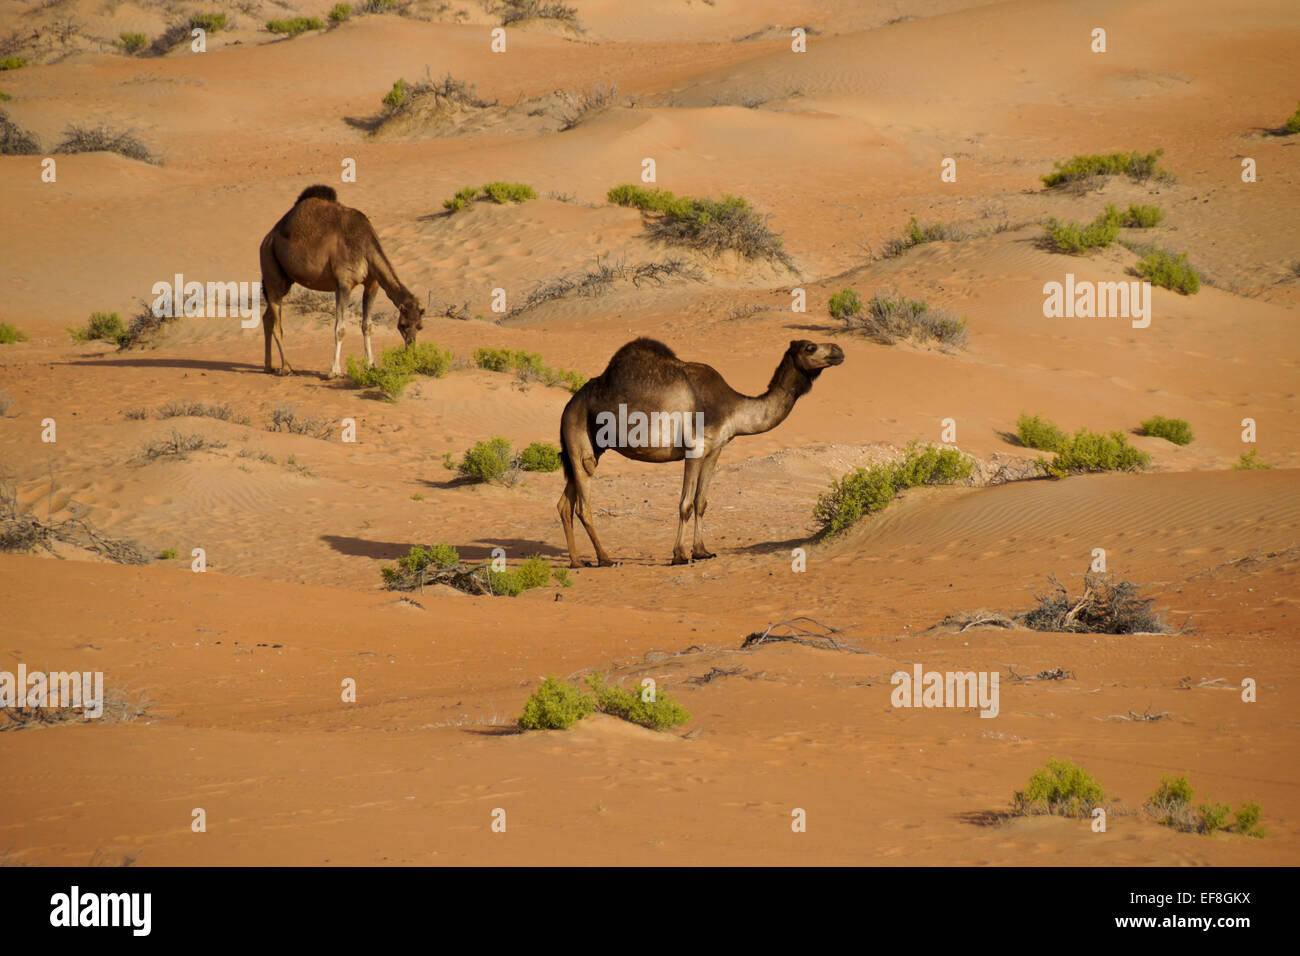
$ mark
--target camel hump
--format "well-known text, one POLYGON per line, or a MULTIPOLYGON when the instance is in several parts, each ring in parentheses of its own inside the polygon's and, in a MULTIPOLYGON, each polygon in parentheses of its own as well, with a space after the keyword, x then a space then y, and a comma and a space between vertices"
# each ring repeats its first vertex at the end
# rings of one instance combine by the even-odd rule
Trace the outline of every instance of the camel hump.
POLYGON ((611 360, 611 364, 639 353, 646 353, 663 359, 677 359, 676 353, 668 346, 657 340, 646 337, 640 337, 622 346, 611 360))
POLYGON ((295 202, 295 205, 307 199, 314 198, 332 201, 337 201, 337 194, 334 188, 327 185, 317 184, 308 187, 300 194, 295 202))

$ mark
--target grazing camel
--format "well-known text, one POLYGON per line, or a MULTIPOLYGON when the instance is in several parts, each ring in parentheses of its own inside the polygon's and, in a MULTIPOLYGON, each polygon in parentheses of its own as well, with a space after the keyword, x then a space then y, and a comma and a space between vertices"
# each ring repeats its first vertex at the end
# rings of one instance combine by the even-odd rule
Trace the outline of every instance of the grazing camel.
POLYGON ((614 354, 603 374, 591 380, 566 403, 561 422, 561 457, 567 482, 557 506, 566 536, 572 567, 580 567, 572 517, 577 514, 593 544, 600 567, 614 564, 596 536, 590 497, 590 480, 604 451, 612 449, 633 460, 655 463, 685 460, 685 472, 672 565, 716 556, 705 547, 702 524, 708 501, 708 489, 722 449, 736 436, 764 433, 779 425, 826 367, 842 364, 845 355, 839 345, 792 340, 763 395, 751 398, 737 392, 709 365, 682 361, 662 342, 638 337, 614 354), (686 527, 694 516, 693 550, 689 559, 685 550, 686 527))
POLYGON ((377 291, 382 288, 399 311, 398 329, 406 346, 412 346, 421 327, 424 310, 415 295, 399 281, 366 215, 339 203, 334 188, 314 184, 303 191, 293 206, 266 235, 260 247, 262 289, 267 301, 263 316, 266 372, 272 372, 271 346, 273 337, 280 356, 280 372, 293 371, 284 358, 282 339, 281 302, 295 282, 314 291, 335 292, 335 350, 329 377, 339 377, 346 308, 354 286, 363 285, 362 326, 367 366, 374 366, 370 312, 377 291))

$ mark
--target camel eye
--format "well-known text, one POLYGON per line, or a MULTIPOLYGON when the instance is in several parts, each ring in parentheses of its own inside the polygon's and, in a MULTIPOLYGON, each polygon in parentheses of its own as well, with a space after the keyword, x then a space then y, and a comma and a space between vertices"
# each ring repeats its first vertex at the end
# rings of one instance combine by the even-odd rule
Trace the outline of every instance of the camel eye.
POLYGON ((805 352, 812 353, 816 351, 816 344, 809 343, 805 348, 805 352))

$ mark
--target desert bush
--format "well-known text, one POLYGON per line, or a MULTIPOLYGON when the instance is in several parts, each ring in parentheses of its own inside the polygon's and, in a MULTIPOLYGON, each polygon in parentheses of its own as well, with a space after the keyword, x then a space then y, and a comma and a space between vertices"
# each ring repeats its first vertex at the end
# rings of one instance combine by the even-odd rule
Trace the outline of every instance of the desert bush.
POLYGON ((134 160, 141 161, 154 165, 162 165, 161 160, 131 131, 113 131, 106 125, 91 127, 73 123, 65 129, 62 142, 54 148, 54 153, 75 154, 93 152, 112 152, 134 160))
POLYGON ((1042 242, 1051 250, 1073 254, 1080 254, 1096 248, 1105 248, 1115 241, 1119 234, 1121 217, 1113 205, 1109 205, 1093 222, 1085 225, 1075 222, 1062 222, 1053 217, 1047 222, 1042 242))
POLYGON ((153 40, 147 51, 148 55, 157 57, 162 56, 181 44, 188 42, 191 38, 191 27, 187 19, 173 24, 153 40))
POLYGON ((1187 295, 1198 293, 1203 278, 1197 269, 1190 264, 1185 253, 1175 253, 1156 247, 1150 247, 1135 266, 1136 273, 1154 284, 1187 295))
POLYGON ((292 406, 285 404, 277 404, 273 410, 271 420, 267 427, 268 431, 277 432, 282 431, 299 435, 305 435, 323 440, 331 439, 333 424, 328 420, 312 416, 299 417, 292 406))
POLYGON ((475 200, 478 195, 479 191, 477 187, 463 187, 451 198, 443 201, 443 207, 451 212, 455 212, 465 208, 468 203, 475 200))
MULTIPOLYGON (((888 291, 876 293, 867 303, 865 309, 845 315, 841 320, 849 330, 858 331, 883 344, 895 344, 900 341, 911 340, 921 344, 934 340, 945 348, 964 348, 967 341, 967 324, 946 309, 932 309, 926 300, 895 296, 888 291)), ((857 302, 856 294, 852 300, 845 297, 845 290, 839 294, 838 305, 842 310, 857 302)))
POLYGON ((1112 431, 1105 435, 1091 431, 1085 427, 1078 430, 1057 448, 1051 449, 1057 453, 1051 462, 1040 458, 1037 463, 1042 473, 1058 478, 1073 474, 1119 470, 1124 471, 1136 471, 1146 467, 1150 461, 1150 456, 1129 444, 1126 436, 1121 431, 1112 431))
POLYGON ((72 337, 75 341, 94 341, 98 340, 107 341, 119 344, 127 331, 118 313, 93 312, 84 328, 74 328, 69 330, 72 337))
POLYGON ((33 134, 23 129, 9 119, 8 114, 0 110, 0 155, 35 155, 41 152, 39 139, 33 134))
POLYGON ((1237 463, 1233 465, 1234 470, 1269 470, 1275 468, 1274 464, 1266 463, 1258 459, 1258 449, 1252 449, 1242 453, 1237 463))
POLYGON ((190 452, 225 448, 225 443, 211 440, 200 434, 196 433, 185 435, 174 429, 166 437, 144 444, 138 457, 144 462, 165 458, 185 459, 190 452))
POLYGON ((836 319, 845 322, 862 312, 862 303, 856 292, 850 288, 846 288, 832 295, 829 300, 828 309, 831 316, 836 319))
POLYGON ((647 231, 653 240, 682 245, 714 256, 730 249, 745 258, 777 261, 793 271, 793 264, 780 237, 768 228, 765 218, 759 216, 747 201, 739 197, 726 195, 720 200, 676 196, 671 192, 628 184, 612 187, 607 194, 607 202, 639 209, 646 218, 647 231))
POLYGON ((125 31, 120 33, 117 42, 117 46, 126 53, 132 55, 144 50, 148 44, 147 35, 141 32, 125 31))
POLYGON ((223 12, 197 13, 190 18, 190 29, 199 28, 210 34, 216 34, 227 27, 227 14, 223 12))
POLYGON ((1043 594, 1035 594, 1037 605, 1016 618, 1031 630, 1061 633, 1101 633, 1110 634, 1165 633, 1165 627, 1160 617, 1151 610, 1153 599, 1141 597, 1139 586, 1128 581, 1115 581, 1111 575, 1089 572, 1084 575, 1084 591, 1076 597, 1069 594, 1067 588, 1053 576, 1049 577, 1053 589, 1043 594))
POLYGON ((1090 817, 1093 809, 1103 803, 1104 790, 1092 775, 1074 763, 1050 758, 1045 766, 1033 775, 1024 790, 1016 793, 1013 800, 1017 813, 1044 813, 1079 818, 1090 817))
POLYGON ((383 98, 382 102, 384 106, 392 110, 401 110, 410 103, 410 95, 406 82, 403 78, 399 78, 394 83, 391 89, 383 98))
POLYGON ((1283 127, 1289 134, 1300 133, 1300 106, 1286 121, 1283 127))
POLYGON ((587 382, 586 376, 574 370, 554 369, 547 365, 539 354, 520 350, 480 348, 474 350, 473 357, 476 365, 482 369, 498 372, 514 371, 518 379, 524 382, 539 381, 548 386, 562 386, 575 393, 587 382))
POLYGON ((1138 181, 1154 178, 1161 180, 1173 179, 1168 172, 1159 167, 1158 161, 1163 152, 1162 148, 1150 153, 1137 152, 1102 154, 1078 154, 1065 162, 1056 162, 1054 171, 1041 177, 1044 184, 1049 188, 1076 181, 1110 175, 1126 175, 1138 181))
POLYGON ((396 6, 396 0, 369 0, 364 8, 366 13, 375 14, 384 14, 392 11, 396 6))
POLYGON ((503 0, 495 10, 501 17, 501 25, 506 26, 536 19, 544 19, 560 21, 578 30, 577 9, 552 0, 503 0))
POLYGON ((1194 792, 1185 776, 1174 778, 1163 775, 1159 787, 1145 803, 1146 812, 1161 824, 1183 832, 1191 832, 1207 835, 1220 831, 1235 832, 1245 836, 1262 837, 1266 834, 1259 826, 1261 807, 1257 802, 1244 802, 1237 812, 1233 823, 1229 824, 1230 806, 1220 803, 1203 803, 1199 807, 1193 806, 1194 792))
POLYGON ((26 58, 11 55, 0 58, 0 71, 7 71, 17 69, 26 66, 28 62, 26 58))
POLYGON ((466 451, 456 470, 462 474, 483 482, 500 482, 515 463, 512 444, 508 439, 498 436, 486 441, 480 441, 466 451))
POLYGON ((522 730, 565 729, 594 712, 595 702, 577 686, 549 675, 526 701, 523 713, 518 720, 518 725, 522 730))
POLYGON ((601 712, 656 731, 664 731, 689 721, 691 716, 680 704, 666 693, 656 689, 654 701, 645 701, 640 689, 627 689, 606 684, 602 674, 588 676, 588 684, 595 696, 595 707, 601 712))
POLYGON ((553 573, 548 563, 538 555, 531 556, 513 569, 495 570, 490 561, 471 566, 463 562, 455 548, 445 544, 430 546, 413 546, 407 555, 397 560, 395 565, 381 566, 380 571, 384 586, 391 590, 415 590, 430 584, 443 584, 475 595, 515 597, 531 589, 545 586, 553 579, 566 588, 571 584, 566 574, 553 573))
POLYGON ((958 241, 970 238, 970 233, 960 227, 938 222, 922 226, 916 217, 912 216, 900 237, 892 238, 886 243, 883 254, 885 258, 894 258, 900 256, 915 246, 933 241, 958 241))
POLYGON ((566 104, 561 113, 561 131, 572 130, 593 116, 617 105, 620 90, 616 84, 597 84, 572 93, 565 93, 566 104))
POLYGON ((1194 439, 1188 421, 1156 415, 1141 423, 1140 428, 1140 433, 1147 436, 1160 437, 1180 446, 1188 444, 1194 439))
MULTIPOLYGON (((204 417, 239 424, 247 425, 250 421, 249 417, 239 415, 231 405, 227 403, 217 405, 204 402, 184 402, 170 401, 157 409, 155 413, 157 418, 162 419, 181 417, 204 417)), ((145 413, 141 410, 139 415, 128 413, 127 417, 145 418, 145 413)))
POLYGON ((116 340, 121 350, 150 344, 164 326, 177 320, 178 316, 168 315, 156 316, 148 302, 141 301, 138 311, 131 319, 122 335, 116 340))
POLYGON ((178 556, 178 552, 174 549, 169 549, 162 550, 157 556, 157 560, 175 560, 178 556))
POLYGON ((27 335, 13 325, 8 323, 0 323, 0 344, 13 344, 27 340, 27 335))
POLYGON ((1152 228, 1159 224, 1164 219, 1164 213, 1159 207, 1151 205, 1144 205, 1130 204, 1126 212, 1120 216, 1122 226, 1132 228, 1152 228))
POLYGON ((525 448, 519 455, 519 465, 523 470, 533 472, 553 472, 561 468, 560 450, 557 446, 544 442, 534 442, 525 448))
POLYGON ((347 364, 347 376, 357 388, 377 388, 387 401, 395 402, 417 374, 441 379, 450 368, 454 357, 450 349, 441 349, 433 343, 425 342, 406 347, 397 347, 384 350, 375 366, 369 367, 354 357, 349 358, 347 364))
POLYGON ((267 22, 266 29, 273 34, 283 35, 294 37, 306 32, 323 29, 324 25, 318 17, 304 17, 300 16, 291 18, 272 20, 267 22))
POLYGON ((502 571, 492 570, 489 566, 485 571, 491 591, 494 595, 515 597, 527 590, 544 586, 550 582, 552 575, 550 565, 538 555, 533 555, 515 568, 502 571))
POLYGON ((1017 438, 1024 447, 1040 450, 1058 451, 1068 442, 1068 436, 1051 422, 1038 416, 1030 416, 1023 412, 1017 421, 1017 438))
POLYGON ((331 22, 338 23, 342 23, 351 17, 352 9, 348 3, 336 3, 330 10, 328 14, 328 18, 331 22))
POLYGON ((383 566, 380 570, 385 585, 391 588, 398 588, 414 580, 422 578, 425 570, 431 567, 437 570, 446 570, 458 567, 460 563, 459 553, 454 547, 444 544, 439 544, 431 547, 413 546, 407 555, 396 559, 396 566, 383 566))
POLYGON ((0 90, 0 102, 7 102, 11 100, 12 96, 6 92, 0 90))
POLYGON ((535 190, 527 184, 496 181, 480 187, 465 187, 460 190, 450 199, 444 200, 443 207, 451 212, 462 210, 470 203, 476 201, 490 201, 503 205, 510 202, 519 203, 538 198, 535 190))
POLYGON ((899 494, 908 488, 923 485, 950 484, 969 478, 973 467, 971 460, 955 449, 921 445, 913 440, 907 447, 899 460, 857 469, 833 481, 830 490, 819 494, 812 514, 826 536, 838 535, 864 517, 882 510, 899 494))

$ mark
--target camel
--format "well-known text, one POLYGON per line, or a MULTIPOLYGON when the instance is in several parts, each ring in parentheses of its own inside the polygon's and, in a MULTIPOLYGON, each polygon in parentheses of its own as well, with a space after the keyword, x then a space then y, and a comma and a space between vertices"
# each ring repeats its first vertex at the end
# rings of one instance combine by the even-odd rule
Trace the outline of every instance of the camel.
POLYGON ((843 363, 845 355, 839 345, 791 340, 763 396, 749 397, 734 391, 710 365, 682 361, 663 343, 642 336, 618 349, 603 373, 587 382, 568 402, 562 414, 560 439, 566 486, 557 506, 566 537, 571 567, 580 567, 573 520, 576 512, 594 546, 599 567, 614 564, 597 537, 590 498, 590 480, 603 453, 611 448, 629 459, 653 463, 686 461, 672 565, 715 557, 704 544, 702 523, 708 505, 708 491, 721 451, 735 436, 765 433, 780 424, 825 368, 843 363), (685 550, 686 527, 694 517, 693 548, 689 559, 685 550))
POLYGON ((285 360, 282 341, 281 302, 295 282, 314 291, 335 292, 335 350, 329 377, 339 377, 346 308, 353 288, 362 284, 362 328, 367 366, 375 365, 371 341, 370 309, 380 287, 399 310, 398 330, 407 348, 413 344, 421 327, 424 310, 415 295, 399 281, 366 215, 339 203, 334 188, 316 184, 302 191, 294 205, 267 234, 260 247, 262 289, 267 301, 263 316, 266 372, 273 372, 271 350, 273 338, 280 354, 280 373, 293 371, 285 360))

